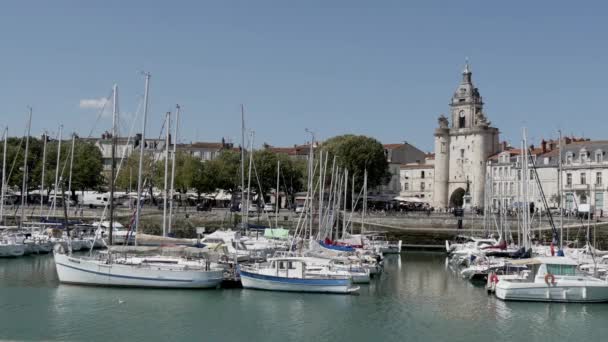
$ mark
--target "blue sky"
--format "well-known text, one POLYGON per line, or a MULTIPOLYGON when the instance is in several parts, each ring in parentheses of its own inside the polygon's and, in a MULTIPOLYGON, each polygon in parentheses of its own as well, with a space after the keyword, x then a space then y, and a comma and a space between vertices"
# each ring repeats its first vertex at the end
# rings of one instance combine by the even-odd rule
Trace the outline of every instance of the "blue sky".
POLYGON ((27 104, 34 108, 33 133, 55 132, 61 122, 67 131, 75 131, 86 137, 94 126, 96 135, 109 128, 111 119, 105 115, 95 127, 96 109, 81 107, 81 100, 96 99, 109 95, 113 82, 120 86, 121 110, 131 116, 143 92, 142 69, 151 73, 149 136, 159 136, 164 113, 179 103, 183 109, 181 141, 218 141, 223 137, 240 140, 240 103, 246 104, 247 126, 256 131, 256 142, 288 146, 306 141, 305 127, 311 128, 323 139, 342 133, 368 134, 387 144, 406 140, 425 150, 431 150, 437 115, 448 112, 448 101, 460 80, 465 56, 471 60, 474 81, 484 98, 488 117, 502 131, 502 138, 519 145, 521 126, 528 126, 531 140, 552 137, 560 127, 565 133, 608 139, 606 107, 608 84, 607 52, 608 6, 598 2, 550 1, 316 1, 3 1, 0 13, 0 105, 0 126, 8 125, 13 136, 23 132, 27 104))

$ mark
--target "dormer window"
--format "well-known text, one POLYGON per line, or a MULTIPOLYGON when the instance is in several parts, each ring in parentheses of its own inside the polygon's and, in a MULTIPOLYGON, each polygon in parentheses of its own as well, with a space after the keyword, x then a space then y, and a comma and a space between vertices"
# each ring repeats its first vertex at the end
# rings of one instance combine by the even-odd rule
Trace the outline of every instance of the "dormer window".
POLYGON ((579 162, 582 163, 586 163, 588 161, 587 156, 588 158, 588 154, 587 151, 583 148, 581 150, 579 154, 579 162))
POLYGON ((574 157, 572 152, 568 152, 566 155, 566 164, 572 164, 573 158, 574 157))
POLYGON ((602 163, 603 161, 603 151, 601 150, 597 150, 595 153, 595 162, 598 163, 602 163))

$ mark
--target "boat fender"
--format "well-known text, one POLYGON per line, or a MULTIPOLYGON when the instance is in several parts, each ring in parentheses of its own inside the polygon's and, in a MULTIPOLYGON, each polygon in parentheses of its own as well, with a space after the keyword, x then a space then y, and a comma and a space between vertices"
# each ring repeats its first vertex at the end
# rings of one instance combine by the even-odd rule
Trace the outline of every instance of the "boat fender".
POLYGON ((545 283, 549 286, 554 285, 556 284, 555 280, 555 276, 553 274, 549 273, 547 273, 544 278, 545 279, 545 283))
POLYGON ((497 274, 493 273, 492 274, 490 277, 490 282, 494 284, 495 284, 499 282, 499 278, 498 278, 497 274))

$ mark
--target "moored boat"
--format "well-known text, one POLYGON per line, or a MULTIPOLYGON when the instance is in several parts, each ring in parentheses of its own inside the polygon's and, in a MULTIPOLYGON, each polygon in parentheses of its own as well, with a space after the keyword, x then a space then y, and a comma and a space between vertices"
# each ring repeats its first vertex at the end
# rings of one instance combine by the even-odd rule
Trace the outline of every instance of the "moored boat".
POLYGON ((583 274, 577 270, 577 262, 566 257, 536 257, 536 258, 513 261, 512 264, 525 265, 533 269, 525 277, 499 278, 495 286, 495 293, 498 298, 503 300, 524 301, 569 302, 608 302, 608 282, 594 277, 583 274))
POLYGON ((193 261, 177 257, 164 257, 160 256, 146 257, 118 257, 109 253, 101 253, 96 257, 73 257, 63 252, 60 246, 55 249, 54 258, 60 283, 102 286, 135 287, 170 288, 215 288, 221 284, 223 277, 223 269, 213 266, 209 263, 202 260, 193 261))
POLYGON ((270 258, 266 264, 255 264, 251 266, 241 266, 240 273, 241 281, 244 288, 278 291, 305 292, 330 293, 346 294, 356 292, 359 288, 352 285, 352 278, 346 271, 333 271, 326 267, 315 266, 312 272, 308 270, 307 258, 303 257, 281 257, 279 258, 270 258))

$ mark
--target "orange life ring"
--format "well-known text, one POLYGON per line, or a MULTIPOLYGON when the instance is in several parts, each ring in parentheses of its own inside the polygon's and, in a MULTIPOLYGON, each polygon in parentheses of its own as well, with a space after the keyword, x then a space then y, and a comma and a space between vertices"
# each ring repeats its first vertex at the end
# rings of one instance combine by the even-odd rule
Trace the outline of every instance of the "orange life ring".
POLYGON ((494 273, 490 276, 490 282, 493 283, 498 283, 499 281, 499 280, 498 276, 494 273))
POLYGON ((549 273, 547 273, 544 278, 547 285, 555 285, 555 276, 553 274, 549 273))

